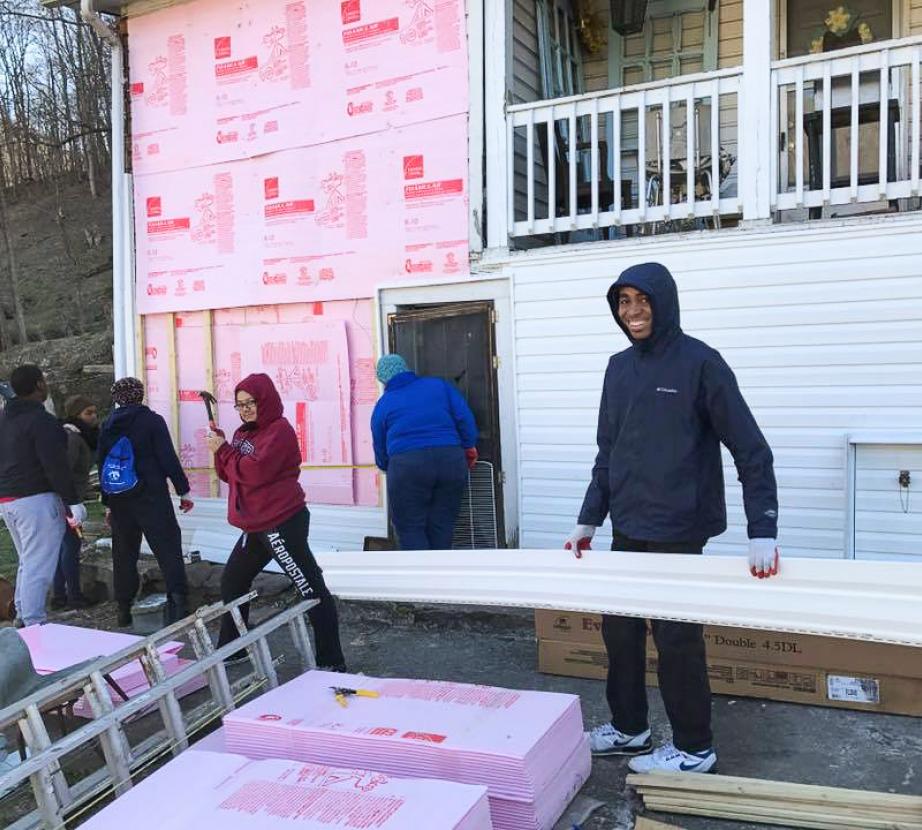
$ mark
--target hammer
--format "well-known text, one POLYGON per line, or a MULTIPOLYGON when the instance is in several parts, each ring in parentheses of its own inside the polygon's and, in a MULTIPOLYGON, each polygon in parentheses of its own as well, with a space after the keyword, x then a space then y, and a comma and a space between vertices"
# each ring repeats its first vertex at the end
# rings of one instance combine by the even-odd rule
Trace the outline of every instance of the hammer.
POLYGON ((217 404, 217 400, 210 392, 202 390, 198 393, 205 405, 207 413, 209 426, 212 431, 218 430, 214 417, 213 406, 217 404))

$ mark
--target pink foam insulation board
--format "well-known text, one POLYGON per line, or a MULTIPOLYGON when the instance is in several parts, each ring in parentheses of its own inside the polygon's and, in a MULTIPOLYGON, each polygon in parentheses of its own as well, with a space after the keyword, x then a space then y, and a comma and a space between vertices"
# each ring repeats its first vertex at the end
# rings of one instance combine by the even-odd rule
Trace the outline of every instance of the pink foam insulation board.
POLYGON ((390 775, 437 778, 488 785, 494 828, 549 830, 589 775, 589 749, 583 732, 579 701, 575 696, 435 681, 375 678, 311 671, 224 716, 224 737, 228 750, 252 757, 281 757, 340 766, 350 758, 362 758, 363 765, 390 775), (345 708, 337 703, 330 686, 343 686, 376 690, 379 698, 350 697, 345 708))
POLYGON ((142 379, 145 384, 147 400, 152 401, 168 402, 175 393, 171 380, 170 358, 172 353, 168 315, 161 314, 144 316, 144 375, 142 379))
POLYGON ((388 0, 315 3, 297 0, 196 0, 129 19, 137 306, 144 318, 144 372, 149 404, 167 419, 196 497, 214 494, 204 442, 204 411, 194 393, 208 386, 196 310, 212 310, 213 382, 221 424, 236 425, 231 391, 243 373, 266 370, 284 388, 286 413, 299 432, 306 469, 302 477, 310 501, 339 505, 379 505, 380 497, 368 423, 376 397, 371 300, 380 284, 467 276, 468 269, 468 74, 464 0, 388 0), (327 337, 326 360, 290 362, 272 343, 309 344, 313 335, 295 329, 318 318, 345 323, 346 343, 327 337), (265 326, 277 327, 277 336, 267 343, 265 326), (175 340, 171 343, 169 313, 175 313, 175 340), (278 359, 274 364, 261 363, 263 353, 278 359))
POLYGON ((148 830, 168 827, 172 830, 195 830, 218 827, 228 830, 279 830, 288 827, 315 830, 331 828, 378 828, 382 830, 408 830, 415 827, 430 830, 490 830, 492 826, 485 787, 459 784, 445 781, 396 778, 377 772, 277 759, 253 761, 238 755, 201 751, 183 753, 84 823, 87 830, 148 830), (189 781, 195 781, 194 797, 177 797, 177 793, 189 793, 189 781))
POLYGON ((209 330, 200 312, 175 314, 172 350, 167 315, 150 315, 145 318, 145 365, 150 405, 170 423, 173 409, 168 396, 176 394, 179 429, 178 454, 190 480, 193 496, 211 495, 210 455, 205 440, 208 429, 206 412, 198 392, 208 387, 205 361, 207 336, 212 338, 214 391, 218 400, 215 419, 230 436, 241 421, 232 404, 235 385, 250 372, 269 373, 283 398, 285 413, 298 433, 302 451, 302 482, 311 503, 378 505, 379 497, 369 423, 376 395, 371 303, 365 299, 216 310, 209 330), (170 354, 175 360, 178 391, 171 388, 170 354))
MULTIPOLYGON (((35 669, 40 674, 49 674, 94 658, 108 656, 141 641, 141 637, 122 633, 52 623, 40 626, 31 626, 19 631, 29 649, 35 669)), ((151 688, 140 662, 136 660, 124 665, 110 673, 110 677, 130 699, 151 688)), ((180 641, 170 641, 161 645, 158 649, 165 672, 168 676, 181 671, 191 662, 177 656, 183 645, 180 641)), ((88 718, 93 717, 89 703, 82 697, 72 708, 76 715, 88 718)), ((205 684, 204 678, 197 678, 179 689, 179 697, 202 688, 205 684)), ((122 699, 111 685, 107 690, 114 703, 122 699)))
POLYGON ((136 173, 160 172, 247 158, 466 112, 468 107, 468 74, 463 0, 388 0, 309 3, 304 0, 236 0, 199 0, 193 5, 180 5, 129 20, 133 163, 136 173))
POLYGON ((457 115, 389 131, 287 150, 245 162, 232 162, 136 177, 136 227, 139 310, 143 313, 369 297, 379 282, 465 275, 468 271, 466 115, 457 115))
POLYGON ((135 178, 135 220, 138 309, 141 314, 245 305, 258 301, 258 294, 254 289, 260 229, 257 206, 250 197, 253 187, 253 170, 248 164, 228 163, 135 178))

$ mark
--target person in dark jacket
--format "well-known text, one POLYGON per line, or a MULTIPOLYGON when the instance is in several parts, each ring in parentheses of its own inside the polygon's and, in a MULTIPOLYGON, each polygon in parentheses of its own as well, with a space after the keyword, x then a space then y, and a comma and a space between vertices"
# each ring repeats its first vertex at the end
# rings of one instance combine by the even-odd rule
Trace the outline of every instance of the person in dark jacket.
POLYGON ((15 592, 18 625, 42 624, 46 621, 46 596, 58 562, 61 544, 67 523, 78 526, 86 520, 86 510, 75 492, 68 465, 66 437, 59 423, 44 407, 48 392, 43 372, 35 365, 22 365, 11 374, 11 385, 16 397, 7 403, 0 415, 0 515, 9 530, 19 561, 15 592))
MULTIPOLYGON (((65 418, 62 423, 67 439, 68 460, 75 490, 80 501, 85 502, 89 496, 89 473, 95 461, 99 432, 97 407, 90 398, 80 395, 73 395, 65 403, 65 418)), ((82 593, 80 578, 80 556, 82 544, 82 533, 75 527, 69 527, 64 534, 57 568, 54 576, 51 607, 55 609, 88 607, 91 603, 82 593)))
POLYGON ((376 465, 387 474, 387 491, 391 517, 402 550, 446 550, 451 548, 454 530, 469 472, 477 459, 476 443, 478 434, 474 416, 465 400, 454 386, 441 378, 416 376, 400 355, 390 354, 379 358, 376 375, 385 388, 370 417, 376 465))
MULTIPOLYGON (((222 574, 221 587, 222 600, 228 602, 248 592, 256 577, 273 558, 303 598, 321 600, 307 613, 315 634, 317 664, 329 670, 345 671, 345 661, 341 646, 336 605, 308 543, 310 515, 305 503, 305 494, 300 484, 301 453, 294 428, 283 415, 283 403, 270 377, 265 374, 252 374, 240 381, 235 390, 235 407, 242 421, 229 444, 222 431, 216 430, 207 437, 208 448, 214 453, 216 471, 220 479, 228 484, 228 522, 243 532, 230 555, 222 574)), ((217 647, 225 646, 239 635, 231 615, 224 615, 217 647)), ((247 603, 239 609, 247 622, 249 607, 247 603)))
POLYGON ((108 453, 122 436, 127 437, 132 446, 139 485, 135 492, 103 497, 112 531, 112 545, 114 594, 118 605, 118 625, 124 628, 132 624, 131 606, 139 588, 138 561, 143 534, 157 559, 167 587, 167 623, 188 615, 187 581, 181 546, 181 534, 167 485, 169 479, 180 501, 180 510, 185 513, 193 509, 193 502, 188 497, 190 486, 176 453, 165 420, 143 404, 144 388, 140 380, 129 377, 117 380, 110 390, 116 408, 105 421, 99 437, 98 462, 101 471, 108 453))
MULTIPOLYGON (((616 321, 632 345, 610 358, 604 379, 597 432, 598 452, 576 528, 564 545, 579 557, 608 514, 613 528, 612 550, 700 554, 709 538, 724 532, 727 523, 720 443, 731 451, 741 481, 750 540, 749 563, 752 576, 768 577, 778 573, 779 552, 776 544, 778 505, 772 453, 738 388, 735 376, 717 351, 681 332, 677 288, 669 271, 661 264, 649 263, 628 268, 610 288, 607 299, 616 321)), ((711 734, 711 702, 702 626, 659 620, 651 621, 658 654, 659 686, 673 732, 673 741, 652 751, 645 685, 646 620, 604 615, 602 631, 609 662, 606 692, 613 719, 589 733, 594 753, 636 755, 629 765, 634 771, 708 772, 717 764, 711 734)))

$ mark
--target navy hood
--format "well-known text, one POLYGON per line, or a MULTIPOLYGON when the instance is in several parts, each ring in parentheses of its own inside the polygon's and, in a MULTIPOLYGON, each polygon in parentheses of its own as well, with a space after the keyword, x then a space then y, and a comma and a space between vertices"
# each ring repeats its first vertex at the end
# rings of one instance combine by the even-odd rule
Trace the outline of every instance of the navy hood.
POLYGON ((108 430, 115 434, 120 436, 126 434, 130 429, 136 418, 141 411, 148 408, 142 404, 128 404, 130 405, 118 406, 112 411, 104 424, 103 429, 108 430))
POLYGON ((659 263, 642 263, 626 269, 608 291, 607 298, 612 313, 617 324, 630 340, 633 346, 643 351, 651 351, 661 345, 670 341, 681 332, 680 323, 680 313, 676 283, 668 269, 659 263), (620 289, 624 287, 631 287, 645 294, 649 298, 652 310, 652 332, 650 337, 639 341, 633 339, 618 315, 618 301, 620 289))

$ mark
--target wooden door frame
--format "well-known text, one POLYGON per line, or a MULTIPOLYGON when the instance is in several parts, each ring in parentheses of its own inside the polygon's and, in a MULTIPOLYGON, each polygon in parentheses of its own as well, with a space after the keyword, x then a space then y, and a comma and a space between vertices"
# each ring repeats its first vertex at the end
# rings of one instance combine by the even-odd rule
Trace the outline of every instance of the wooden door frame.
POLYGON ((496 369, 497 403, 499 414, 498 442, 501 454, 500 467, 504 475, 502 487, 502 503, 498 531, 508 547, 518 546, 520 520, 518 466, 518 434, 514 363, 514 342, 511 289, 508 281, 505 277, 459 283, 444 283, 424 285, 396 285, 379 287, 376 298, 377 346, 379 355, 387 352, 388 336, 388 316, 402 306, 427 305, 446 305, 492 300, 495 313, 493 336, 498 365, 496 369))
POLYGON ((388 350, 394 352, 396 345, 396 334, 394 321, 399 318, 402 322, 431 321, 457 316, 483 315, 485 327, 485 347, 487 351, 490 410, 487 415, 494 446, 494 485, 497 495, 493 503, 496 514, 497 534, 501 548, 506 546, 504 507, 505 474, 502 455, 502 434, 499 407, 499 381, 498 374, 499 362, 496 347, 496 315, 494 302, 488 299, 444 303, 440 302, 406 305, 398 305, 396 309, 386 315, 388 350))

